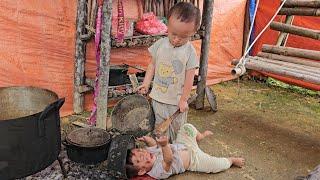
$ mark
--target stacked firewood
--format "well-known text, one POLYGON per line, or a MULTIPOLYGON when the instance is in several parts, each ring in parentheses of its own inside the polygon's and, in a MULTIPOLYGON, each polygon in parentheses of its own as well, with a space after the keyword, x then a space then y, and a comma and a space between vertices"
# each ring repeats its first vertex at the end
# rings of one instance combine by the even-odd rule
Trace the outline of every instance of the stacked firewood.
POLYGON ((154 12, 156 16, 165 17, 167 17, 168 13, 171 7, 172 8, 176 3, 183 2, 188 2, 193 4, 198 7, 200 7, 199 2, 200 4, 200 0, 144 0, 144 4, 143 9, 144 12, 154 12))
POLYGON ((265 72, 277 74, 282 76, 286 76, 293 77, 297 79, 316 84, 320 85, 320 51, 308 50, 288 47, 284 47, 269 45, 263 45, 262 52, 260 52, 254 57, 250 56, 245 58, 246 62, 245 67, 249 69, 265 72))

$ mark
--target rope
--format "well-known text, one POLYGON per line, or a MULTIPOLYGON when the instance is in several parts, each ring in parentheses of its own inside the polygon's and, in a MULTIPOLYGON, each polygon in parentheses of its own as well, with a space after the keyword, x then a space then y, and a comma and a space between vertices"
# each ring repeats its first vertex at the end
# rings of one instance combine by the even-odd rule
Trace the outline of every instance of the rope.
MULTIPOLYGON (((247 50, 246 50, 244 54, 239 61, 239 62, 236 66, 237 69, 240 66, 244 66, 247 60, 247 59, 244 58, 248 55, 248 54, 253 46, 260 37, 266 30, 270 25, 277 15, 281 9, 284 5, 287 0, 283 0, 282 4, 280 6, 276 12, 271 19, 263 29, 254 40, 247 50)), ((255 21, 255 20, 256 19, 252 20, 255 21)), ((251 25, 253 25, 252 23, 251 25)))

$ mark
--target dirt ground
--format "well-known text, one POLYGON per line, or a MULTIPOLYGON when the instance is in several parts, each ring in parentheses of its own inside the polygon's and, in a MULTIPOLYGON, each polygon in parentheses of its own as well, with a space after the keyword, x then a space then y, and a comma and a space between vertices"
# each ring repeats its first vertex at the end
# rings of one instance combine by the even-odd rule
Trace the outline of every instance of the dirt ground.
POLYGON ((204 110, 198 110, 190 109, 188 117, 188 122, 194 124, 200 131, 209 130, 213 131, 214 135, 205 139, 200 143, 200 147, 206 152, 212 155, 225 157, 232 156, 240 156, 246 158, 246 165, 242 168, 232 168, 224 172, 216 174, 193 173, 190 172, 174 176, 169 179, 178 180, 195 179, 199 180, 206 179, 241 180, 249 179, 252 180, 287 180, 299 175, 305 175, 320 163, 320 98, 317 96, 308 96, 277 87, 269 87, 264 84, 251 81, 242 81, 238 84, 236 81, 233 81, 211 86, 217 96, 218 112, 215 113, 211 112, 207 103, 204 110))

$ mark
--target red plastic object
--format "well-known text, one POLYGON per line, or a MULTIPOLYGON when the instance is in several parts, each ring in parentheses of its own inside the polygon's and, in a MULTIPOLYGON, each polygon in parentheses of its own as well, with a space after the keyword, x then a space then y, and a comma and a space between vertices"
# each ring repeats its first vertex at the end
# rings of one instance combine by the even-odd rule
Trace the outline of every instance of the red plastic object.
POLYGON ((152 12, 148 13, 143 14, 142 18, 136 23, 136 31, 137 31, 144 34, 153 35, 158 34, 162 34, 167 32, 167 26, 159 20, 157 18, 152 12))

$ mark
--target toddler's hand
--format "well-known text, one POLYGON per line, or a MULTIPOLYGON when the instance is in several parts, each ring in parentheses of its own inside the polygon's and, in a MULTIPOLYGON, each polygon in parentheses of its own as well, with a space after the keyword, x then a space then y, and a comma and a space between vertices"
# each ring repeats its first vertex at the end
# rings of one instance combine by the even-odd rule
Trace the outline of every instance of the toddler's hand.
POLYGON ((178 106, 179 106, 180 112, 186 112, 184 111, 188 110, 188 105, 187 101, 180 99, 178 106))
POLYGON ((148 90, 149 90, 149 86, 148 86, 144 84, 143 84, 139 86, 133 91, 137 92, 137 91, 141 94, 147 94, 148 90))
POLYGON ((162 146, 162 147, 167 145, 169 140, 168 141, 168 137, 166 136, 162 136, 158 138, 156 138, 157 143, 161 146, 162 146))

